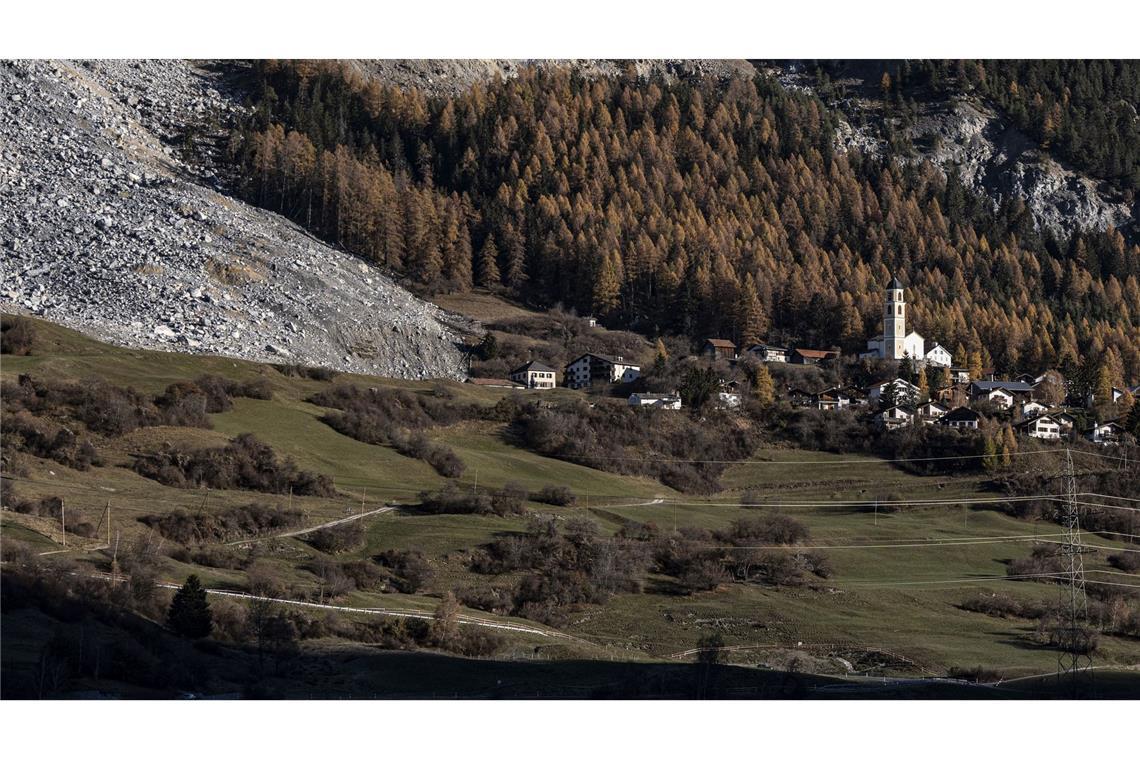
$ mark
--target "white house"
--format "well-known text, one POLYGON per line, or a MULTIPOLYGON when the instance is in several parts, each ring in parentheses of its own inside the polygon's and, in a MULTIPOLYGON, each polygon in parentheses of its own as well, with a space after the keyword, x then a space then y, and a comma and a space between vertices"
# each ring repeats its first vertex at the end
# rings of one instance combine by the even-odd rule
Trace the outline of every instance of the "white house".
POLYGON ((1023 418, 1029 418, 1038 416, 1046 412, 1048 407, 1036 401, 1030 400, 1025 402, 1021 406, 1021 413, 1023 418))
POLYGON ((950 367, 952 382, 965 384, 970 382, 971 378, 968 368, 956 367, 950 367))
POLYGON ((567 387, 575 389, 587 388, 596 383, 622 383, 631 382, 640 376, 640 365, 625 360, 622 356, 610 356, 593 353, 585 353, 566 365, 564 372, 564 382, 567 387))
POLYGON ((1039 415, 1022 422, 1017 426, 1020 432, 1030 437, 1052 440, 1060 439, 1061 435, 1061 425, 1048 415, 1039 415))
POLYGON ((896 405, 883 410, 875 416, 875 420, 889 429, 893 429, 910 423, 914 417, 914 412, 906 407, 896 405))
POLYGON ((747 352, 764 362, 776 362, 787 363, 789 355, 789 349, 783 347, 773 346, 765 344, 756 344, 747 348, 747 352))
POLYGON ((913 403, 917 401, 921 390, 915 385, 901 378, 897 378, 893 380, 884 382, 870 388, 868 392, 868 398, 877 404, 888 387, 894 386, 894 399, 900 403, 905 401, 913 403))
POLYGON ((897 277, 893 277, 887 287, 883 313, 883 332, 867 342, 868 351, 860 355, 866 357, 900 360, 906 358, 922 360, 926 357, 924 338, 916 332, 907 333, 905 328, 906 304, 903 293, 904 289, 897 277))
POLYGON ((925 364, 951 368, 952 360, 952 356, 948 350, 936 342, 925 354, 925 364))
POLYGON ((551 389, 556 387, 556 373, 554 369, 537 361, 531 361, 510 372, 510 380, 522 385, 527 388, 540 389, 551 389))
POLYGON ((917 407, 917 414, 926 424, 931 424, 946 414, 949 410, 946 406, 936 401, 929 401, 917 407))
POLYGON ((675 393, 634 393, 629 396, 628 403, 631 406, 660 408, 664 409, 677 410, 682 409, 682 402, 680 397, 675 393))
POLYGON ((1122 435, 1124 431, 1123 427, 1114 421, 1107 421, 1102 423, 1097 423, 1086 433, 1085 437, 1094 443, 1105 445, 1119 443, 1122 435))
POLYGON ((714 401, 715 404, 724 408, 737 408, 741 406, 742 400, 742 395, 738 392, 721 390, 717 392, 714 401))

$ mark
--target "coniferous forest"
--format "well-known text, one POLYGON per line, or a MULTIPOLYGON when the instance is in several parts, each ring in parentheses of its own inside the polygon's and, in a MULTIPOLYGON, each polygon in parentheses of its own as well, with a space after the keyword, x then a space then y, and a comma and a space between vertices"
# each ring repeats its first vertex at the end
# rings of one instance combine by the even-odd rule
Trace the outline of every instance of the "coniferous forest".
MULTIPOLYGON (((327 240, 386 267, 425 295, 485 286, 543 308, 557 303, 643 333, 731 337, 739 343, 768 339, 858 350, 879 328, 883 284, 896 272, 908 285, 913 327, 961 357, 976 351, 999 373, 1061 366, 1092 358, 1106 367, 1115 384, 1140 380, 1140 249, 1114 230, 1059 239, 1040 231, 1017 198, 997 207, 929 165, 906 165, 834 149, 835 116, 813 95, 790 91, 766 78, 668 81, 634 76, 588 79, 562 68, 528 69, 515 78, 478 85, 452 98, 380 85, 338 62, 269 61, 254 64, 250 85, 252 115, 231 134, 230 151, 250 200, 292 218, 327 240)), ((1132 185, 1138 141, 1127 128, 1102 141, 1094 133, 1112 129, 1113 107, 1104 92, 1136 86, 1133 68, 1115 77, 1092 65, 1055 66, 985 62, 985 90, 1032 131, 1036 125, 1090 172, 1132 185), (1081 145, 1086 136, 1099 146, 1093 153, 1081 145), (1059 106, 1061 117, 1041 122, 1059 106)), ((941 65, 918 69, 937 79, 941 65)))

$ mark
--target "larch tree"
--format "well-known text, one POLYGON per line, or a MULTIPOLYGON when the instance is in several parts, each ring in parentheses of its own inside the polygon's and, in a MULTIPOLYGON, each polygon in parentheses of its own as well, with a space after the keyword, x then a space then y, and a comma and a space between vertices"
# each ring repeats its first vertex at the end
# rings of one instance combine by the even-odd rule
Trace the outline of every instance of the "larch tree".
POLYGON ((493 236, 488 236, 484 242, 479 254, 478 284, 485 288, 495 288, 501 284, 501 276, 497 261, 498 257, 498 251, 493 236))

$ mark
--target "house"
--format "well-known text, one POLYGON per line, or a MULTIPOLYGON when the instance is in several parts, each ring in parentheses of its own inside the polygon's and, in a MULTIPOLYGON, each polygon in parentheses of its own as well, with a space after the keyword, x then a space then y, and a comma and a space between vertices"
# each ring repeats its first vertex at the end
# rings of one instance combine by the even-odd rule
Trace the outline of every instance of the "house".
POLYGON ((737 346, 730 340, 710 338, 706 340, 702 349, 702 355, 713 360, 735 360, 737 357, 737 346))
POLYGON ((870 401, 878 403, 888 388, 893 386, 893 393, 895 401, 900 402, 908 401, 916 404, 920 393, 918 386, 901 378, 896 379, 884 382, 870 388, 867 395, 870 401))
POLYGON ((809 405, 817 409, 827 411, 844 408, 849 406, 854 402, 851 396, 843 389, 836 387, 831 387, 812 395, 809 405))
POLYGON ((1033 400, 1029 400, 1021 404, 1021 414, 1023 418, 1031 418, 1042 414, 1046 412, 1048 408, 1045 405, 1033 400))
POLYGON ((849 385, 840 389, 840 393, 846 397, 850 405, 865 406, 868 402, 867 394, 861 389, 854 385, 849 385))
POLYGON ((886 288, 883 316, 883 332, 867 342, 867 351, 860 357, 900 360, 906 358, 923 359, 926 355, 924 338, 916 332, 906 333, 905 327, 906 305, 903 286, 897 277, 892 277, 886 288))
POLYGON ((1013 379, 1014 381, 1021 382, 1031 385, 1033 385, 1039 382, 1041 378, 1028 373, 1022 373, 1017 375, 1013 379))
POLYGON ((945 414, 937 420, 939 424, 962 429, 977 429, 982 418, 979 413, 967 407, 962 406, 955 409, 945 414))
POLYGON ((791 363, 806 365, 812 365, 839 357, 839 350, 829 350, 803 349, 797 348, 792 353, 790 359, 791 363))
POLYGON ((662 409, 678 410, 682 408, 682 402, 680 396, 675 393, 634 393, 629 396, 628 401, 629 406, 661 408, 662 409))
POLYGON ((765 344, 756 344, 748 347, 747 352, 764 362, 776 362, 787 363, 789 356, 789 349, 783 347, 773 346, 765 344))
POLYGON ((1067 412, 1060 412, 1050 413, 1050 415, 1060 426, 1063 432, 1071 430, 1077 424, 1077 418, 1073 415, 1067 412))
POLYGON ((883 410, 876 415, 874 420, 888 429, 894 429, 909 424, 913 421, 915 415, 913 409, 900 405, 896 405, 883 410))
POLYGON ((929 401, 917 407, 917 414, 925 424, 931 424, 946 414, 950 410, 946 406, 936 401, 929 401))
POLYGON ((996 403, 1002 408, 1007 409, 1011 408, 1016 398, 1027 397, 1033 390, 1032 386, 1027 383, 1016 381, 973 381, 969 387, 969 395, 972 400, 988 399, 996 403))
POLYGON ((932 348, 927 351, 924 358, 927 365, 932 365, 950 368, 952 361, 952 356, 949 351, 939 344, 935 343, 932 348))
POLYGON ((567 364, 564 371, 564 382, 567 387, 575 389, 589 388, 596 383, 624 383, 633 381, 640 376, 640 366, 625 359, 621 356, 611 356, 594 353, 585 353, 567 364))
POLYGON ((586 323, 587 327, 592 328, 597 328, 597 319, 592 316, 585 316, 582 318, 586 323))
POLYGON ((1092 442, 1103 445, 1117 444, 1121 441, 1124 429, 1117 421, 1107 421, 1102 423, 1097 423, 1085 433, 1085 437, 1092 442))
POLYGON ((551 389, 556 387, 556 373, 554 369, 537 361, 531 361, 510 372, 510 380, 522 385, 527 388, 540 389, 551 389))
POLYGON ((1062 430, 1061 425, 1049 415, 1043 414, 1026 420, 1015 426, 1019 432, 1030 437, 1052 440, 1057 440, 1061 438, 1062 430))
POLYGON ((503 388, 514 389, 520 389, 524 387, 520 384, 507 379, 497 378, 482 378, 468 377, 466 383, 481 387, 503 388))

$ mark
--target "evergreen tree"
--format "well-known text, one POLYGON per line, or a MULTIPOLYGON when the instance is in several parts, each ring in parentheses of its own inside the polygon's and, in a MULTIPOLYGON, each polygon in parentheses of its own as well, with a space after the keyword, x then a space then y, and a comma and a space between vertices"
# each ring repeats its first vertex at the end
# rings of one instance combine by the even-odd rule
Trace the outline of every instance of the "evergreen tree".
POLYGON ((660 375, 664 373, 669 355, 661 338, 658 338, 655 345, 654 368, 654 373, 660 375))
POLYGON ((619 304, 620 287, 621 285, 617 270, 617 266, 612 256, 607 255, 604 259, 593 288, 593 306, 595 313, 604 316, 612 314, 619 304))
POLYGON ((479 269, 478 284, 485 288, 494 288, 500 284, 501 277, 497 262, 498 252, 493 236, 488 236, 479 254, 479 269))
POLYGON ((212 628, 212 617, 206 593, 197 575, 192 574, 175 594, 168 612, 168 624, 174 632, 184 637, 196 639, 208 636, 212 628))
POLYGON ((773 379, 768 369, 765 365, 762 364, 757 367, 753 381, 753 393, 757 401, 764 406, 771 406, 775 401, 775 392, 773 379))

